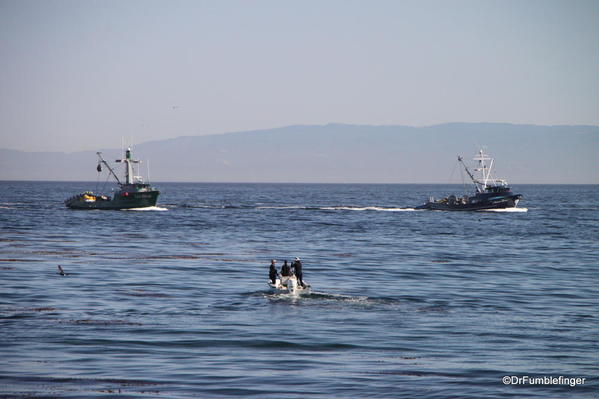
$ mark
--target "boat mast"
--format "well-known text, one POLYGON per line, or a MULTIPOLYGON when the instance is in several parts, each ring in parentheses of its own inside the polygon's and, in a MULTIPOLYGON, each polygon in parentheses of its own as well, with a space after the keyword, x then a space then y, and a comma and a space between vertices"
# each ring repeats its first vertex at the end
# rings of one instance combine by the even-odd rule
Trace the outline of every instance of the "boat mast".
POLYGON ((122 184, 120 181, 120 180, 108 163, 102 158, 101 153, 102 152, 97 152, 97 156, 99 157, 100 162, 104 164, 117 181, 119 185, 123 185, 122 184))
POLYGON ((473 182, 476 188, 476 190, 478 193, 482 192, 482 191, 479 186, 479 183, 475 178, 463 161, 463 157, 459 156, 458 155, 458 160, 463 166, 466 172, 469 176, 473 182))
POLYGON ((116 160, 116 162, 122 162, 126 163, 126 184, 133 184, 133 180, 134 176, 133 170, 132 163, 139 163, 140 161, 131 158, 131 149, 129 148, 128 147, 125 153, 125 158, 123 159, 116 160))
POLYGON ((494 159, 485 154, 482 149, 480 149, 478 155, 473 158, 474 161, 478 161, 479 167, 474 170, 478 172, 481 172, 483 179, 482 183, 483 187, 487 187, 489 182, 491 179, 491 171, 494 159), (485 161, 490 161, 488 167, 485 163, 485 161))

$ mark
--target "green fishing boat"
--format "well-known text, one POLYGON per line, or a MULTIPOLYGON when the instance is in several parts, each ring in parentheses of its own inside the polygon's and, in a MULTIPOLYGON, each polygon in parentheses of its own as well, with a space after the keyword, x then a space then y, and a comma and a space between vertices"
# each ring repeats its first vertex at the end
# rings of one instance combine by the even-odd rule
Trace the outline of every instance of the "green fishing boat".
POLYGON ((133 164, 140 164, 139 160, 132 159, 131 154, 131 150, 129 147, 125 153, 125 158, 116 161, 125 165, 125 183, 122 182, 111 167, 103 158, 100 152, 97 153, 98 157, 98 162, 97 171, 101 173, 103 164, 108 170, 110 175, 114 177, 119 187, 110 195, 99 194, 89 191, 73 196, 65 200, 65 204, 68 208, 75 209, 94 209, 113 210, 143 208, 151 207, 155 206, 160 192, 149 184, 149 182, 144 182, 142 178, 134 174, 133 164))

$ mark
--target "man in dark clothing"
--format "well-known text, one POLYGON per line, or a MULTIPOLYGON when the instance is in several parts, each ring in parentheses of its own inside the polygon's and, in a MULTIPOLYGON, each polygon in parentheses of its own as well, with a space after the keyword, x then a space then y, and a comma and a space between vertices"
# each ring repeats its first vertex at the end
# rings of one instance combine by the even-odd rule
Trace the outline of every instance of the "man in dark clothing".
POLYGON ((298 281, 303 288, 305 288, 305 284, 303 282, 302 277, 303 279, 302 266, 301 261, 299 257, 296 257, 291 267, 294 269, 294 273, 298 281))
POLYGON ((287 277, 291 275, 291 272, 290 267, 287 260, 285 260, 283 265, 281 269, 281 274, 283 277, 287 277))
POLYGON ((271 263, 269 273, 269 277, 273 285, 274 284, 276 283, 276 279, 278 274, 277 270, 275 266, 276 261, 275 260, 271 260, 271 263))

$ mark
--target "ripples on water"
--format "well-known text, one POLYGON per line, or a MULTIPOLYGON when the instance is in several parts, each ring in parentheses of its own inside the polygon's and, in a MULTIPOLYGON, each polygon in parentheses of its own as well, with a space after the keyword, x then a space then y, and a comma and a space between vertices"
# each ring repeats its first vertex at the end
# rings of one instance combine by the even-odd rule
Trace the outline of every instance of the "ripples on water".
POLYGON ((599 186, 519 186, 528 212, 449 213, 412 210, 431 194, 438 197, 459 190, 451 186, 371 185, 159 184, 163 193, 156 208, 142 211, 71 211, 62 206, 62 199, 90 187, 81 183, 31 183, 1 182, 0 187, 0 327, 0 392, 6 397, 200 397, 315 398, 414 397, 445 398, 596 397, 599 353, 598 304, 599 186), (306 297, 270 294, 265 288, 269 259, 290 260, 297 255, 304 260, 305 278, 312 286, 313 294, 306 297), (500 379, 505 375, 587 377, 584 386, 505 386, 500 379), (58 263, 69 275, 60 277, 58 263))

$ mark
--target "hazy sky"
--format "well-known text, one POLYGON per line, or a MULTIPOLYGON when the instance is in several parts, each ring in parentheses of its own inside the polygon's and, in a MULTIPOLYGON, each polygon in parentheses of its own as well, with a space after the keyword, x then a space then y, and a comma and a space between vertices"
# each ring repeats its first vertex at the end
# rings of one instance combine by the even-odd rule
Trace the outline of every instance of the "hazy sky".
POLYGON ((71 151, 120 146, 123 135, 139 142, 188 135, 210 134, 297 124, 321 124, 332 123, 427 125, 456 121, 549 124, 599 124, 599 1, 506 1, 337 1, 317 0, 229 1, 225 0, 195 1, 56 1, 0 0, 0 148, 71 151))

